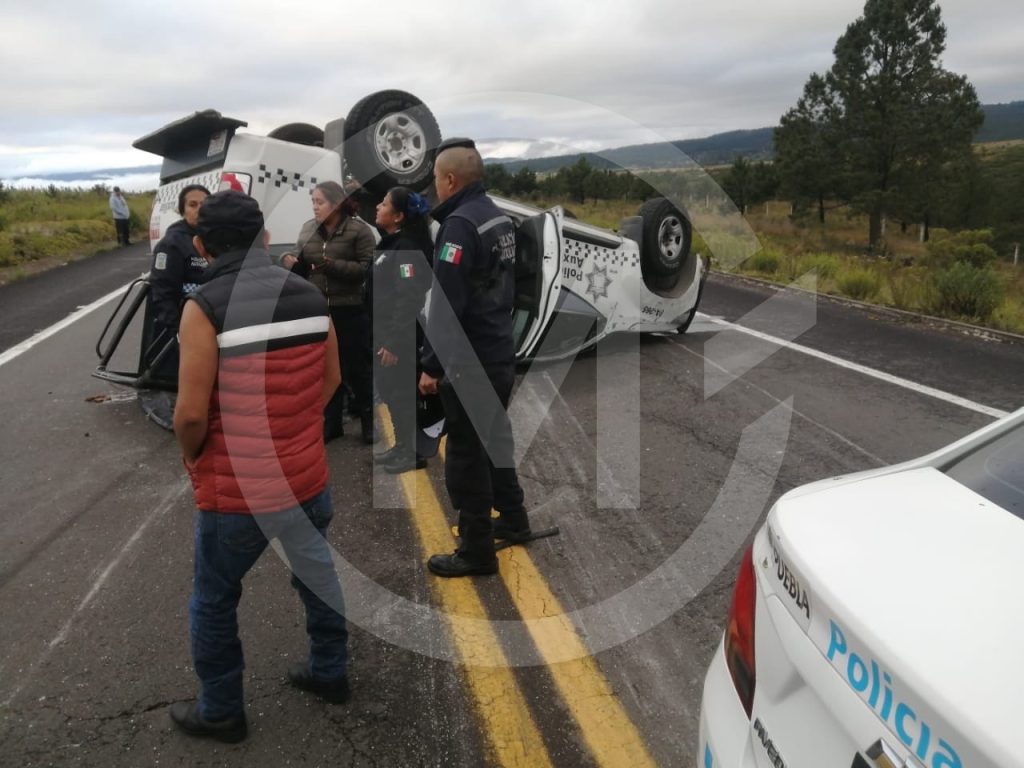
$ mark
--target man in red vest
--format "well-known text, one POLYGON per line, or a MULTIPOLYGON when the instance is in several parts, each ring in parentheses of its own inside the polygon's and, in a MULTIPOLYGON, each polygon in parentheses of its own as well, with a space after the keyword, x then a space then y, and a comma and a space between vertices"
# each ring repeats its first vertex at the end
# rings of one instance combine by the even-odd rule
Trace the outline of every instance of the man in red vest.
POLYGON ((332 513, 322 426, 322 409, 341 381, 336 340, 325 301, 315 286, 275 265, 265 248, 264 218, 255 200, 239 191, 222 191, 207 198, 200 208, 194 245, 209 264, 202 285, 185 303, 179 331, 180 347, 179 388, 173 424, 193 486, 196 508, 193 593, 189 605, 193 661, 200 684, 198 700, 173 704, 169 716, 185 733, 233 743, 247 736, 242 684, 244 661, 236 623, 242 580, 273 538, 278 538, 289 560, 295 586, 305 606, 309 639, 309 659, 288 669, 289 682, 336 704, 348 700, 347 637, 342 594, 325 535, 332 513))

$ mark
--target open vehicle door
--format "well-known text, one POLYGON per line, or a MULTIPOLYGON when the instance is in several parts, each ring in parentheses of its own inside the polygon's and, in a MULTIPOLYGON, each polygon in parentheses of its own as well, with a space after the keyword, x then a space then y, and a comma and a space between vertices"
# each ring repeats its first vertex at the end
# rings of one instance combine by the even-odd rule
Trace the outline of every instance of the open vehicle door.
POLYGON ((151 310, 147 299, 150 288, 147 275, 139 278, 132 282, 110 316, 96 344, 96 352, 100 361, 92 375, 110 382, 135 388, 150 388, 171 391, 177 390, 177 378, 169 373, 170 369, 164 363, 170 358, 177 358, 177 338, 169 333, 158 334, 150 314, 151 310), (144 306, 138 358, 133 370, 111 370, 110 365, 122 339, 133 325, 132 321, 144 306))
POLYGON ((150 288, 148 274, 132 282, 110 316, 96 344, 96 353, 100 360, 92 375, 115 384, 133 387, 139 391, 138 401, 147 418, 166 430, 173 429, 172 419, 177 380, 178 343, 176 335, 166 330, 158 331, 152 316, 148 299, 150 288), (129 344, 120 344, 126 336, 130 339, 129 344), (132 349, 138 349, 137 357, 132 356, 132 349), (141 316, 141 323, 132 321, 141 316), (138 345, 134 344, 135 337, 139 337, 138 345))
POLYGON ((561 274, 562 246, 561 227, 562 209, 556 208, 519 221, 516 233, 514 324, 513 329, 517 359, 530 358, 535 354, 555 314, 561 287, 561 274))

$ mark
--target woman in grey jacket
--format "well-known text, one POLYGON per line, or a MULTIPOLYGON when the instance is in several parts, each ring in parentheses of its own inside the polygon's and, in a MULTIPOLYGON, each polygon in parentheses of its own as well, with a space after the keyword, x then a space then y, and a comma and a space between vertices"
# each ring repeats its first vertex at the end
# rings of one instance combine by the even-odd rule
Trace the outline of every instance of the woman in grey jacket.
MULTIPOLYGON (((281 264, 306 277, 319 288, 327 300, 337 336, 343 379, 353 391, 352 409, 360 415, 363 441, 374 443, 371 334, 369 318, 363 303, 363 287, 375 248, 375 239, 368 224, 355 217, 356 205, 337 182, 329 181, 317 185, 312 192, 313 218, 304 224, 298 237, 297 254, 285 254, 281 264)), ((324 437, 327 442, 343 434, 343 387, 339 388, 324 410, 324 437)))

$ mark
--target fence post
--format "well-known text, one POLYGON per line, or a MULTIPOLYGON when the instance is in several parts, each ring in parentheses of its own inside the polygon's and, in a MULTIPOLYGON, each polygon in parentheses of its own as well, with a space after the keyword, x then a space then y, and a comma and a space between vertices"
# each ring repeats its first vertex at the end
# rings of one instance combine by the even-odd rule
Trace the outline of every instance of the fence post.
POLYGON ((1015 267, 1018 265, 1020 248, 1020 243, 1014 243, 1014 252, 1013 263, 1015 267))

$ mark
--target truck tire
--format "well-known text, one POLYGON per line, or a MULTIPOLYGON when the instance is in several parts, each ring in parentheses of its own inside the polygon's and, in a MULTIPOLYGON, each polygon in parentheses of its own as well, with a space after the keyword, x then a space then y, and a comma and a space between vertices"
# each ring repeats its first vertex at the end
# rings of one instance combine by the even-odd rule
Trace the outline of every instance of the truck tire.
MULTIPOLYGON (((692 239, 692 226, 686 215, 671 201, 663 197, 658 197, 647 201, 640 207, 639 214, 642 220, 641 265, 643 274, 651 278, 671 278, 677 276, 683 267, 689 255, 692 239)), ((660 284, 664 280, 657 280, 660 284)))
POLYGON ((303 123, 288 123, 269 132, 267 137, 307 146, 322 147, 324 142, 324 131, 315 125, 303 123))
POLYGON ((417 97, 400 90, 387 90, 368 95, 354 105, 346 118, 344 156, 347 171, 364 187, 375 194, 384 195, 392 186, 402 185, 419 192, 432 182, 434 154, 441 138, 437 123, 431 112, 417 97))

